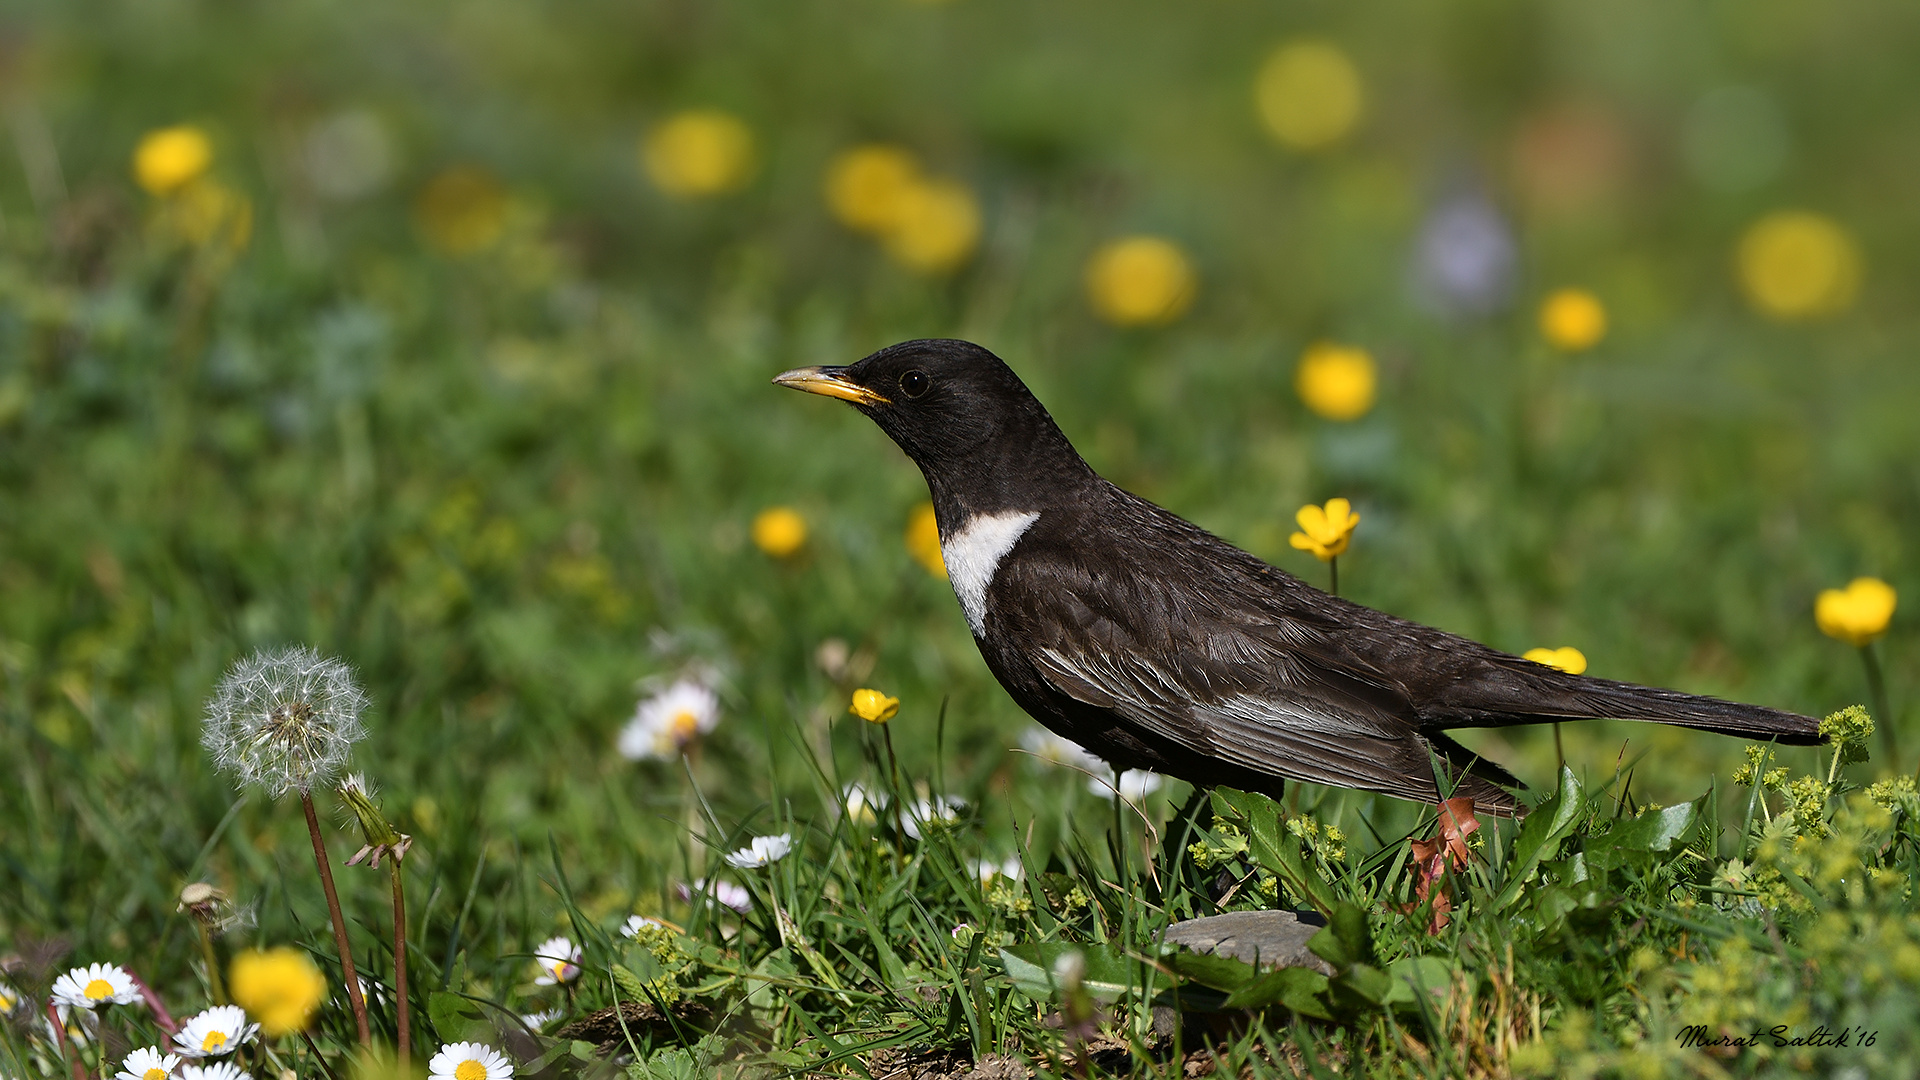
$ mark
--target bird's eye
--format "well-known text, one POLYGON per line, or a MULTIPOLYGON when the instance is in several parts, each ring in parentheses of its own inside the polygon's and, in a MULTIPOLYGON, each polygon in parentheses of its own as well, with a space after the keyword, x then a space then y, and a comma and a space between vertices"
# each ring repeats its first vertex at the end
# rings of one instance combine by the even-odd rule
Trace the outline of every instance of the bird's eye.
POLYGON ((899 380, 900 387, 908 398, 917 398, 924 394, 930 386, 931 380, 929 375, 922 370, 914 369, 903 374, 899 380))

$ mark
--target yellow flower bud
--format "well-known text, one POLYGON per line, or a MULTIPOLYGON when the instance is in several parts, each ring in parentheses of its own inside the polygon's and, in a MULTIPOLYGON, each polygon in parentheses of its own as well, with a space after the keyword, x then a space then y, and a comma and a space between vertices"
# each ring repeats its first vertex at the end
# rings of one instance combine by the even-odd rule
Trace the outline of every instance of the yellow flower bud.
POLYGON ((1541 305, 1538 316, 1540 331, 1549 343, 1561 350, 1569 352, 1583 351, 1595 345, 1605 336, 1608 326, 1605 308, 1594 294, 1584 289, 1564 288, 1549 295, 1541 305))
POLYGON ((926 568, 930 574, 943 579, 947 577, 934 508, 931 502, 921 502, 911 513, 904 537, 909 553, 926 568))
POLYGON ((850 712, 871 723, 884 723, 897 714, 900 700, 873 689, 861 688, 852 693, 850 712))
POLYGON ((265 1035, 270 1038, 305 1029, 326 994, 326 980, 311 959, 302 951, 285 946, 244 952, 235 957, 230 968, 230 985, 234 1001, 259 1023, 265 1035))
POLYGON ((711 109, 691 109, 673 115, 648 134, 641 147, 641 164, 658 189, 676 198, 694 198, 731 192, 745 185, 752 175, 754 152, 752 131, 740 119, 727 112, 711 109))
POLYGON ((1845 589, 1827 589, 1819 594, 1815 607, 1816 622, 1823 633, 1856 646, 1863 646, 1885 633, 1897 603, 1896 590, 1878 578, 1862 577, 1854 579, 1845 589))
POLYGON ((1099 249, 1088 262, 1084 278, 1087 294, 1098 315, 1114 325, 1126 327, 1168 324, 1176 320, 1191 306, 1196 290, 1196 278, 1191 262, 1179 247, 1164 239, 1147 235, 1119 239, 1099 249))
POLYGON ((170 195, 203 174, 212 163, 212 143, 203 129, 190 125, 179 125, 149 132, 142 138, 135 151, 133 165, 134 177, 142 188, 157 196, 170 195))
POLYGON ((1571 674, 1581 674, 1587 669, 1587 659, 1581 651, 1569 646, 1555 649, 1533 648, 1523 654, 1523 658, 1529 661, 1558 669, 1571 674))
POLYGON ((806 542, 808 529, 805 519, 794 509, 784 506, 776 506, 763 511, 754 519, 751 530, 754 543, 765 553, 776 558, 786 558, 797 552, 806 542))
POLYGON ((1345 552, 1360 517, 1351 511, 1350 501, 1344 498, 1332 498, 1323 506, 1309 504, 1300 508, 1295 517, 1302 531, 1294 533, 1289 538, 1290 545, 1299 550, 1312 552, 1320 561, 1329 561, 1345 552))
POLYGON ((1309 347, 1303 355, 1296 373, 1295 385, 1299 397, 1313 412, 1325 418, 1338 421, 1350 421, 1366 415, 1375 401, 1377 376, 1374 360, 1365 349, 1321 341, 1309 347))
POLYGON ((1783 321, 1809 319, 1841 313, 1853 303, 1862 275, 1861 258, 1855 241, 1838 223, 1823 215, 1802 211, 1775 211, 1748 228, 1739 245, 1736 262, 1740 282, 1751 304, 1764 315, 1783 321))

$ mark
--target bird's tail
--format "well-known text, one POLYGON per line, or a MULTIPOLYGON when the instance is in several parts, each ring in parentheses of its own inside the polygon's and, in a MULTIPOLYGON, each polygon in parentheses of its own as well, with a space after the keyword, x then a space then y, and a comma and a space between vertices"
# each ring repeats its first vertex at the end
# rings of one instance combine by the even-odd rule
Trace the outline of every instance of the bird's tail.
POLYGON ((1570 674, 1518 658, 1501 656, 1501 662, 1487 663, 1480 678, 1460 681, 1421 706, 1422 719, 1434 728, 1492 727, 1599 718, 1653 721, 1726 735, 1793 745, 1810 745, 1822 742, 1817 719, 1781 710, 1606 679, 1570 674))

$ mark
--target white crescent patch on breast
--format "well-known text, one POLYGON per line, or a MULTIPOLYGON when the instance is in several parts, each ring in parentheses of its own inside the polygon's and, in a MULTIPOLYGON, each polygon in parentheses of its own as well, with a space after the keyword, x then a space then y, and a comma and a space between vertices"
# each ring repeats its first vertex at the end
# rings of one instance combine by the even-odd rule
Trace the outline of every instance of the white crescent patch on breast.
POLYGON ((952 537, 943 540, 941 550, 950 581, 975 637, 984 636, 987 591, 1001 561, 1019 539, 1039 517, 1038 510, 978 515, 952 537))

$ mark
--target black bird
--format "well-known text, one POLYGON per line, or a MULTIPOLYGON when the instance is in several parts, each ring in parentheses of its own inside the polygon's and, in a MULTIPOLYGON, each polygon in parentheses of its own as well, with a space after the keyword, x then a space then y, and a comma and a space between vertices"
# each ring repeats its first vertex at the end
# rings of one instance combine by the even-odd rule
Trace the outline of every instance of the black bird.
POLYGON ((1446 736, 1443 730, 1600 718, 1647 720, 1790 744, 1819 743, 1817 721, 1794 713, 1568 673, 1327 594, 1097 476, 1010 367, 986 349, 958 340, 921 340, 892 345, 850 366, 800 368, 776 376, 779 385, 846 400, 877 423, 920 467, 930 488, 948 574, 986 663, 1017 703, 1042 723, 1123 769, 1150 769, 1204 785, 1224 784, 1277 795, 1285 777, 1434 803, 1439 797, 1433 762, 1437 755, 1456 795, 1471 795, 1480 811, 1518 813, 1515 777, 1446 736))

